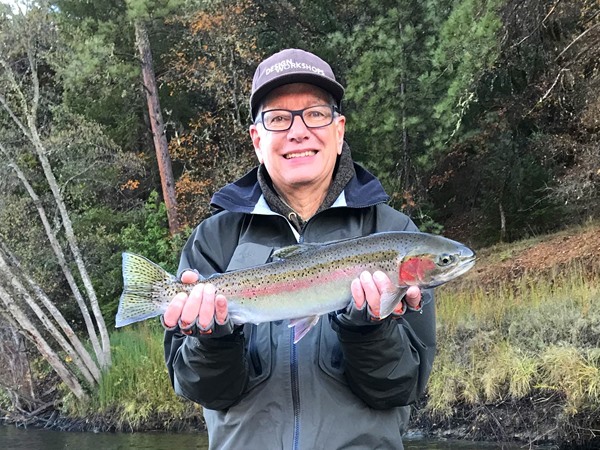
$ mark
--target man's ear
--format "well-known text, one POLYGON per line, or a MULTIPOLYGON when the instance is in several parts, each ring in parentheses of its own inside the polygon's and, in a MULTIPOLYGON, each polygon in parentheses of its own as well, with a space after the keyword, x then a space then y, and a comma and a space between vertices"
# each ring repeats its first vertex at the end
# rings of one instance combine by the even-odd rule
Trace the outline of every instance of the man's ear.
POLYGON ((344 141, 345 129, 345 116, 341 115, 336 120, 336 131, 338 135, 339 143, 338 154, 339 156, 342 152, 343 145, 344 141))
POLYGON ((264 163, 263 162, 262 151, 260 147, 260 142, 261 138, 259 132, 256 125, 252 124, 249 128, 249 131, 253 146, 254 146, 255 153, 260 164, 264 163))

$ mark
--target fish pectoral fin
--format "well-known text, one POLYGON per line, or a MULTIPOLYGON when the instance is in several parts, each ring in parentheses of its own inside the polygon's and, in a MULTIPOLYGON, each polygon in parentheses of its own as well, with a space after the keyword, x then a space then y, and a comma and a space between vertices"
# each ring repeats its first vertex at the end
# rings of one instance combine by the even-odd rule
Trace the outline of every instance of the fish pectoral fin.
POLYGON ((396 290, 382 294, 381 298, 380 309, 380 317, 384 318, 390 315, 394 310, 405 294, 408 288, 407 286, 398 286, 396 290))
POLYGON ((294 330, 294 343, 298 342, 318 323, 320 316, 316 315, 307 317, 295 319, 291 319, 288 327, 293 328, 294 330))

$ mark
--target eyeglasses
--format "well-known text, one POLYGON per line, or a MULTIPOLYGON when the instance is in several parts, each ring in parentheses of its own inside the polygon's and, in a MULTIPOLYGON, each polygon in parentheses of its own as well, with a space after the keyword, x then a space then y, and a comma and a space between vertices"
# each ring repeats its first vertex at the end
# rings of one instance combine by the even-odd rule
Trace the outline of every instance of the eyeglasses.
POLYGON ((255 124, 262 123, 265 129, 269 131, 286 131, 290 129, 293 123, 295 116, 300 116, 303 122, 307 128, 318 128, 328 126, 333 122, 334 114, 340 112, 336 106, 328 105, 318 105, 299 110, 274 109, 261 112, 261 113, 255 124))

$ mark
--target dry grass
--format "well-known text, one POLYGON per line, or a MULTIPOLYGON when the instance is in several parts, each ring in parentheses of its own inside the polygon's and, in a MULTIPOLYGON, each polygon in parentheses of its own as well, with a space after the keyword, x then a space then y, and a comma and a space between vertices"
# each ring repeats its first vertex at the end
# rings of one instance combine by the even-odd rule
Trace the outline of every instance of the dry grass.
POLYGON ((569 416, 584 411, 597 411, 600 405, 600 336, 600 267, 597 273, 576 263, 559 271, 549 271, 545 276, 525 277, 488 288, 480 285, 461 285, 459 290, 447 284, 438 290, 438 355, 428 389, 428 408, 433 414, 450 417, 454 405, 492 403, 525 398, 546 391, 558 394, 565 399, 564 410, 569 416))

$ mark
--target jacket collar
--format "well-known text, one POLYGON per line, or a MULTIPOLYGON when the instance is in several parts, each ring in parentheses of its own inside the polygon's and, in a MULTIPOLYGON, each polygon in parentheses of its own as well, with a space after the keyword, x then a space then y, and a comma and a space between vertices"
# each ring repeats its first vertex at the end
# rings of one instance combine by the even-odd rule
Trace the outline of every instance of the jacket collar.
MULTIPOLYGON (((265 199, 258 178, 259 167, 255 167, 240 179, 227 185, 213 195, 210 205, 218 210, 225 210, 239 213, 274 214, 265 199)), ((345 206, 353 208, 361 208, 375 205, 375 204, 387 202, 389 198, 378 179, 360 165, 353 163, 355 173, 350 179, 340 194, 330 207, 336 207, 345 206)))

